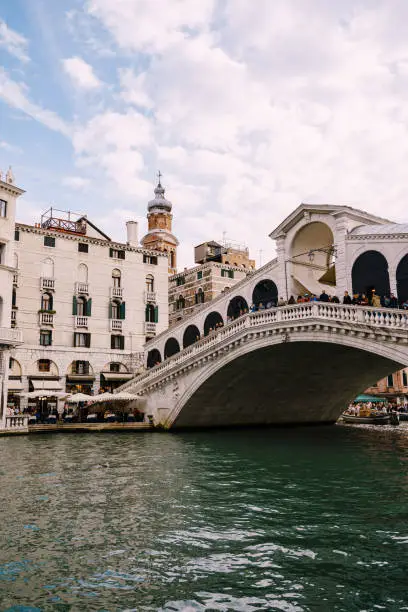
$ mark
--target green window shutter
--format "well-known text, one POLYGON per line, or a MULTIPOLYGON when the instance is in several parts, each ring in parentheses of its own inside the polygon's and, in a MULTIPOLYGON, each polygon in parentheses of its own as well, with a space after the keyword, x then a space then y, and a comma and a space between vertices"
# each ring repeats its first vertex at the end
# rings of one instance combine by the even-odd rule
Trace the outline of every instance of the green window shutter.
POLYGON ((155 306, 154 309, 154 322, 157 323, 158 321, 158 306, 155 306))
POLYGON ((73 299, 73 315, 77 315, 77 298, 74 294, 73 299))
POLYGON ((125 340, 124 336, 121 336, 120 339, 120 349, 123 350, 124 350, 125 346, 125 340))
POLYGON ((89 332, 86 336, 86 346, 88 349, 91 345, 91 335, 89 332))
POLYGON ((145 321, 148 322, 149 322, 149 305, 147 305, 145 309, 145 321))
POLYGON ((74 337, 73 346, 76 347, 77 345, 77 335, 74 331, 74 337))
POLYGON ((112 319, 112 304, 113 303, 109 302, 109 319, 112 319))
POLYGON ((112 334, 111 336, 111 349, 114 349, 115 347, 115 338, 112 334))
POLYGON ((120 319, 124 320, 126 315, 125 301, 120 304, 119 315, 120 313, 120 319))
POLYGON ((92 298, 89 298, 86 303, 86 316, 91 316, 92 308, 92 298))
POLYGON ((110 257, 113 257, 113 249, 111 248, 110 247, 109 252, 110 257))

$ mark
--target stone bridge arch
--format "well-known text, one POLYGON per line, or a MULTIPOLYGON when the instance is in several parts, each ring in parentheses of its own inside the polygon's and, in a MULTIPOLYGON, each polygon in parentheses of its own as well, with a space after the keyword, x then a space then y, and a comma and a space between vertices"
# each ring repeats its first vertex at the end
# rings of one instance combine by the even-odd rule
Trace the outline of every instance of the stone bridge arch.
POLYGON ((249 341, 238 340, 234 348, 208 360, 194 376, 168 416, 165 425, 172 428, 212 427, 275 424, 334 423, 350 401, 371 384, 408 363, 407 350, 397 351, 387 343, 381 347, 377 341, 349 337, 333 336, 326 331, 317 332, 305 331, 290 337, 274 334, 255 334, 249 341))

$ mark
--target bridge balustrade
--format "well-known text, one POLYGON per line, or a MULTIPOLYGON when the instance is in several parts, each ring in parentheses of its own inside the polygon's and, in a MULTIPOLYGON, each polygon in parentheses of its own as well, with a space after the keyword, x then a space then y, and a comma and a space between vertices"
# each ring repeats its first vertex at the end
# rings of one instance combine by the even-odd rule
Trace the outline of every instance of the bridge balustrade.
POLYGON ((28 429, 28 415, 7 415, 5 421, 5 425, 6 429, 19 430, 24 430, 28 429))
POLYGON ((274 323, 282 323, 308 319, 331 320, 349 322, 368 326, 382 327, 389 329, 408 330, 408 312, 402 310, 345 305, 317 302, 304 304, 299 304, 268 309, 246 314, 218 329, 177 353, 143 374, 137 379, 138 383, 148 377, 165 372, 169 369, 182 364, 198 353, 205 352, 209 347, 219 344, 237 334, 245 328, 255 328, 274 323))

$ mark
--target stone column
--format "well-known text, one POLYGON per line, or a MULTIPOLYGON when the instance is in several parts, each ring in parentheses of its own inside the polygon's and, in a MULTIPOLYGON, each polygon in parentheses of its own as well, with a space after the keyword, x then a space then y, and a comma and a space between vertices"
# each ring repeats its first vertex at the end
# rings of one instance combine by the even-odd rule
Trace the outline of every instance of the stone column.
POLYGON ((395 265, 391 265, 389 264, 388 270, 389 274, 390 288, 390 293, 393 293, 396 297, 397 295, 397 290, 396 271, 396 267, 395 265))
POLYGON ((278 265, 278 298, 282 297, 286 300, 290 299, 289 298, 290 284, 289 280, 286 275, 287 273, 285 261, 286 260, 285 243, 285 235, 276 238, 277 253, 278 265))
POLYGON ((352 293, 351 278, 347 277, 346 246, 347 227, 346 220, 338 219, 336 221, 336 228, 334 238, 334 244, 336 251, 335 269, 336 273, 336 291, 337 295, 341 301, 345 291, 352 293))
POLYGON ((8 386, 9 361, 10 357, 10 351, 7 347, 6 349, 0 350, 0 428, 5 429, 7 410, 8 386))

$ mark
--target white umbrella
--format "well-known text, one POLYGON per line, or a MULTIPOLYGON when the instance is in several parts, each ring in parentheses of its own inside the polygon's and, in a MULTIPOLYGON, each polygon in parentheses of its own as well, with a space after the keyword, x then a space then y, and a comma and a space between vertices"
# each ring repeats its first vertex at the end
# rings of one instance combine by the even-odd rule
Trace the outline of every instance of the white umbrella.
POLYGON ((81 393, 77 393, 70 396, 67 400, 68 403, 74 403, 87 402, 92 401, 93 397, 89 395, 81 393))
POLYGON ((135 394, 132 394, 125 391, 124 392, 120 392, 116 394, 113 394, 113 399, 119 401, 131 401, 136 399, 139 397, 135 394))
POLYGON ((66 397, 68 394, 65 392, 59 392, 48 390, 38 390, 36 391, 20 394, 28 398, 52 397, 63 398, 61 397, 66 397))
POLYGON ((92 403, 96 403, 108 401, 112 401, 114 399, 114 395, 110 393, 106 392, 89 398, 92 403))

